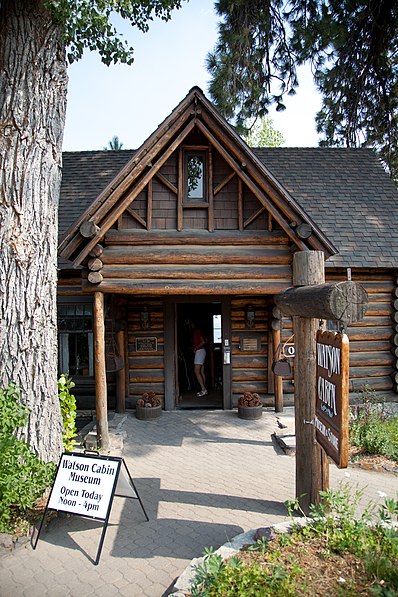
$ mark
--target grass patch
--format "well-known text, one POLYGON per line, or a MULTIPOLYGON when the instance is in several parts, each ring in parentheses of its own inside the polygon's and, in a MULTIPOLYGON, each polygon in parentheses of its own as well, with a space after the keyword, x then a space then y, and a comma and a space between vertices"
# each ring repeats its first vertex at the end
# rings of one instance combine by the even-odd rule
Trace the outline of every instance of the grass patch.
POLYGON ((302 528, 295 524, 293 515, 298 508, 297 501, 286 504, 293 520, 293 531, 288 534, 281 534, 269 542, 262 540, 224 563, 219 555, 210 549, 206 550, 203 564, 198 566, 191 590, 192 597, 223 597, 228 595, 236 597, 263 596, 307 596, 376 595, 391 597, 398 595, 398 540, 396 526, 398 515, 398 500, 386 500, 379 508, 372 503, 359 517, 356 512, 362 495, 359 490, 352 496, 347 486, 323 492, 320 506, 313 506, 308 524, 302 528))

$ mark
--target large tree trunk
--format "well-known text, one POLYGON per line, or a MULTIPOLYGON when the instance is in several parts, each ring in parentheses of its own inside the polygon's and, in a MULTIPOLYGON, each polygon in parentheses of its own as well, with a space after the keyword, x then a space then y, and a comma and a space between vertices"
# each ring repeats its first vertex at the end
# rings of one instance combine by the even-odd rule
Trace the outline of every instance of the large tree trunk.
POLYGON ((29 423, 23 433, 34 450, 43 460, 57 460, 62 448, 62 425, 57 388, 57 327, 56 314, 58 201, 61 177, 62 141, 65 117, 67 82, 67 70, 61 29, 52 19, 40 0, 1 0, 0 7, 0 275, 0 386, 4 387, 13 382, 20 386, 22 399, 30 409, 29 423))

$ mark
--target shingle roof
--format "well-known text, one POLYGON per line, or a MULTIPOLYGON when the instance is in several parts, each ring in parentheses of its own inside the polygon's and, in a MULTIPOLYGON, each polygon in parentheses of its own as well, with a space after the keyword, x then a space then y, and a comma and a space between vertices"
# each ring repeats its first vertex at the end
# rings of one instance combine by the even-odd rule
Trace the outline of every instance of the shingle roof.
POLYGON ((391 180, 384 171, 380 161, 371 149, 339 148, 262 148, 255 151, 260 160, 266 165, 314 221, 339 251, 338 255, 332 256, 327 262, 327 266, 358 267, 398 267, 398 191, 391 180))
MULTIPOLYGON (((318 226, 339 251, 339 254, 330 258, 326 265, 346 267, 398 267, 398 191, 385 173, 379 161, 370 149, 318 148, 261 148, 254 151, 257 156, 318 226)), ((101 151, 67 152, 63 153, 63 174, 59 215, 59 228, 60 238, 81 213, 90 205, 133 155, 133 150, 101 151)))

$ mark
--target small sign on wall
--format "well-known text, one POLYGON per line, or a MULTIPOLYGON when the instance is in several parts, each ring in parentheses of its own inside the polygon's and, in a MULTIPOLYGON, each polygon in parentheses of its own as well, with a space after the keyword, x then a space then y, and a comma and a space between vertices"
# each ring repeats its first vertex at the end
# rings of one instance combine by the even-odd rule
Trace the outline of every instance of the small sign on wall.
POLYGON ((324 449, 329 457, 336 463, 339 468, 346 468, 348 464, 349 405, 349 341, 347 335, 335 332, 325 331, 318 331, 316 342, 316 411, 315 416, 316 438, 318 442, 324 449))
POLYGON ((157 352, 157 338, 155 337, 137 337, 135 343, 136 341, 136 352, 157 352))

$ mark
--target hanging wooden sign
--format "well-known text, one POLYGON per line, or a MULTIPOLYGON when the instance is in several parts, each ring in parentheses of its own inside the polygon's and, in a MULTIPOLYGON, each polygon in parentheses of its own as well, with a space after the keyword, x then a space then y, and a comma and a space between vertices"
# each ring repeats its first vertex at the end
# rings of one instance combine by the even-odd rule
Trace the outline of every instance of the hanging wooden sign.
POLYGON ((348 464, 349 405, 349 341, 346 334, 318 330, 316 341, 316 409, 315 416, 316 438, 327 454, 340 468, 346 468, 348 464))

